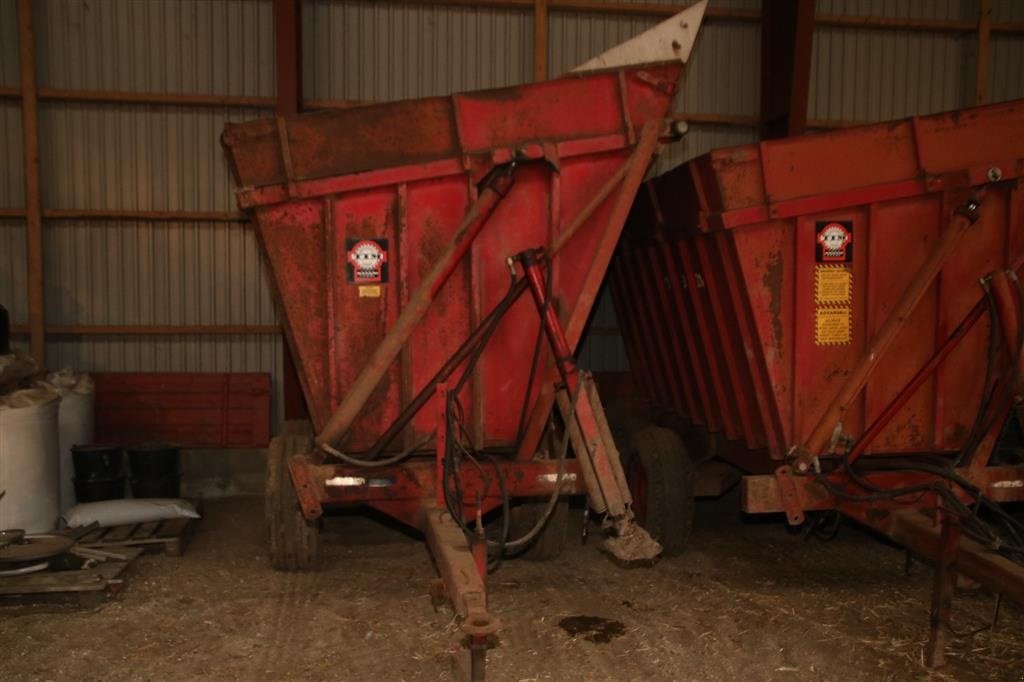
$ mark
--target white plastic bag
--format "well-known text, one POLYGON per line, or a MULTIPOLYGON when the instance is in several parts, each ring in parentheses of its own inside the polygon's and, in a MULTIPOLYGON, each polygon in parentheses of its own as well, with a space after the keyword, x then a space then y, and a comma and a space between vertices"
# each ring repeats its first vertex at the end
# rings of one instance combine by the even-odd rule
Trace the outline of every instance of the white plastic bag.
POLYGON ((0 529, 22 529, 28 533, 44 533, 54 530, 59 514, 59 477, 58 416, 60 397, 55 391, 46 387, 20 390, 0 397, 0 491, 6 491, 0 502, 0 529))
POLYGON ((78 504, 62 515, 67 527, 80 527, 95 522, 104 527, 132 524, 179 518, 200 518, 192 504, 182 499, 124 499, 78 504))
POLYGON ((74 468, 71 450, 73 446, 91 444, 94 439, 94 408, 95 388, 93 380, 88 374, 78 373, 70 369, 66 369, 51 374, 37 385, 55 390, 62 396, 58 419, 59 441, 60 514, 73 507, 76 501, 74 485, 74 468))

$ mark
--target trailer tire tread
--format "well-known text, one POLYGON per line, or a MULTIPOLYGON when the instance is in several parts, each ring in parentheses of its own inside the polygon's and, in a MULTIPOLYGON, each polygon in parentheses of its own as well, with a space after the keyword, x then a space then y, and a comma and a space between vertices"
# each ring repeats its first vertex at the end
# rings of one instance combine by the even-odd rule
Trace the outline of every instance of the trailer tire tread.
MULTIPOLYGON (((550 518, 533 543, 519 554, 522 558, 532 561, 550 561, 558 558, 567 546, 568 538, 570 509, 568 497, 562 496, 556 504, 550 518)), ((514 538, 528 532, 544 512, 548 500, 533 501, 532 500, 517 505, 511 509, 510 536, 514 538)))
POLYGON ((663 556, 678 556, 685 550, 691 535, 695 505, 693 494, 694 489, 695 467, 687 452, 682 440, 673 430, 649 425, 631 435, 629 456, 644 470, 647 481, 647 512, 644 527, 663 547, 663 556))
POLYGON ((265 500, 265 518, 271 567, 277 570, 286 571, 312 570, 318 566, 320 552, 319 523, 307 521, 301 512, 288 469, 287 462, 292 455, 311 451, 313 447, 312 429, 306 430, 287 421, 281 430, 282 435, 273 438, 268 449, 265 500))

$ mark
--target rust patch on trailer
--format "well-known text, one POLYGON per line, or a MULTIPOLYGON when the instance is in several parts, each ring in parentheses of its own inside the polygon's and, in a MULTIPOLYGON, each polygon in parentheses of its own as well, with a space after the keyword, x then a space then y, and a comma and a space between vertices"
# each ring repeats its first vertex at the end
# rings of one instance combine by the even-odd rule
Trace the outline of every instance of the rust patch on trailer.
POLYGON ((780 251, 774 249, 769 255, 762 282, 770 295, 769 310, 771 318, 773 345, 777 353, 781 356, 783 343, 782 307, 783 269, 782 255, 780 251))

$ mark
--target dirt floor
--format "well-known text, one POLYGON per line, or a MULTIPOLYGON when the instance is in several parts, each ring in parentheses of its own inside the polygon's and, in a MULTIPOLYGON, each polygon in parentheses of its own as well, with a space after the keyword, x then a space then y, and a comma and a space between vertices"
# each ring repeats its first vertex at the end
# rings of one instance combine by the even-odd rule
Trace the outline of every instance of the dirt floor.
MULTIPOLYGON (((903 552, 848 526, 830 543, 788 533, 781 523, 742 521, 735 498, 698 504, 698 524, 689 553, 645 569, 620 570, 593 546, 574 543, 561 559, 551 563, 507 562, 491 579, 491 605, 506 626, 488 657, 489 680, 1024 680, 1024 610, 1004 602, 996 630, 954 640, 944 672, 928 672, 922 665, 931 569, 918 563, 906 577, 903 552)), ((458 632, 449 610, 432 608, 427 585, 434 572, 424 545, 412 537, 359 516, 330 519, 325 570, 310 574, 279 574, 267 569, 261 534, 261 499, 237 498, 207 502, 205 517, 183 557, 143 556, 131 567, 124 591, 102 604, 0 605, 0 679, 233 679, 450 680, 452 653, 459 651, 458 632)), ((995 598, 983 591, 958 591, 954 627, 965 633, 990 621, 995 598)))

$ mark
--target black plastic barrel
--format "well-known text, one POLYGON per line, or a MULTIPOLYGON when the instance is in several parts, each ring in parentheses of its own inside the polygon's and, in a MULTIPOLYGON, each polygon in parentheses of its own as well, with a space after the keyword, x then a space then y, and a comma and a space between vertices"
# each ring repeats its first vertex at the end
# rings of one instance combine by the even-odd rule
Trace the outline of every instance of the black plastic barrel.
POLYGON ((124 479, 123 460, 123 452, 121 446, 106 444, 91 444, 89 445, 76 445, 72 447, 72 454, 75 477, 76 481, 110 481, 117 478, 124 479))
POLYGON ((91 479, 86 480, 75 478, 74 483, 75 493, 77 502, 81 503, 120 499, 125 498, 125 477, 91 479))
POLYGON ((9 315, 7 309, 2 305, 0 305, 0 355, 11 354, 10 339, 10 332, 9 315))
POLYGON ((149 444, 127 449, 131 474, 132 495, 136 498, 176 498, 180 496, 180 447, 166 444, 149 444))

